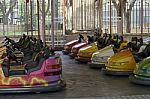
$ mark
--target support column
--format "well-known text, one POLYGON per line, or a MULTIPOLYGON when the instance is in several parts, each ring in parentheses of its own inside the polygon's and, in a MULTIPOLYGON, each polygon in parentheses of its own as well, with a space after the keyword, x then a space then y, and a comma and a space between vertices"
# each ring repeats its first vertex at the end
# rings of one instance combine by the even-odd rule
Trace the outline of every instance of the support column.
POLYGON ((30 11, 31 15, 31 20, 30 18, 31 22, 30 25, 31 23, 31 36, 33 36, 33 11, 32 4, 33 6, 32 1, 33 0, 30 0, 30 5, 31 13, 30 11))
POLYGON ((122 12, 119 12, 120 16, 119 14, 120 17, 116 20, 118 20, 117 23, 117 33, 122 36, 123 36, 123 0, 119 0, 120 4, 120 8, 118 9, 122 12))
POLYGON ((37 10, 38 22, 38 39, 40 39, 40 23, 39 20, 40 22, 39 11, 39 0, 37 0, 37 10))
POLYGON ((45 0, 42 0, 42 39, 44 46, 46 42, 45 34, 46 36, 45 29, 45 0))
POLYGON ((83 16, 83 0, 81 0, 81 30, 83 30, 84 21, 83 16))
POLYGON ((55 8, 54 10, 55 0, 51 0, 51 37, 52 45, 52 49, 54 49, 54 27, 55 29, 54 25, 55 27, 54 20, 54 12, 55 8))
MULTIPOLYGON (((63 5, 63 35, 65 35, 66 29, 66 6, 65 8, 66 4, 66 0, 63 0, 62 4, 63 2, 62 7, 63 5)), ((51 5, 52 5, 52 1, 51 0, 51 5)), ((52 8, 51 6, 51 11, 52 9, 52 8)))
POLYGON ((111 20, 112 14, 112 5, 111 7, 112 3, 111 0, 110 1, 110 34, 112 34, 112 18, 111 20))
POLYGON ((123 35, 123 24, 124 22, 123 21, 124 17, 123 13, 124 15, 123 11, 124 13, 123 4, 123 0, 121 0, 121 30, 120 30, 122 37, 123 35))
POLYGON ((29 35, 28 30, 28 6, 29 0, 26 0, 26 27, 27 35, 29 35))
POLYGON ((141 13, 141 38, 143 38, 143 0, 141 0, 141 11, 140 9, 141 13))
POLYGON ((74 0, 72 0, 72 30, 74 30, 74 10, 73 6, 74 4, 74 0))
POLYGON ((102 19, 103 21, 103 0, 99 0, 99 7, 98 5, 99 9, 98 7, 99 11, 99 30, 101 34, 102 32, 103 24, 102 19))
POLYGON ((95 0, 94 0, 93 7, 93 13, 94 21, 93 19, 94 23, 93 21, 94 26, 93 24, 94 28, 93 26, 94 32, 95 30, 96 25, 95 27, 96 22, 96 18, 95 20, 96 16, 95 11, 96 13, 95 8, 95 0))

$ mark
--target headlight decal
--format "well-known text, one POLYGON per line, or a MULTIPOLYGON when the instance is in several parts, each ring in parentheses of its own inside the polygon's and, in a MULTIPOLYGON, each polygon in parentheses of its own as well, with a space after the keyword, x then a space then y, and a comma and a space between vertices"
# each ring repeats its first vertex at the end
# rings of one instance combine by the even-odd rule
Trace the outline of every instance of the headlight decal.
POLYGON ((110 61, 109 64, 109 65, 116 66, 120 66, 129 64, 129 61, 121 62, 114 62, 110 61))

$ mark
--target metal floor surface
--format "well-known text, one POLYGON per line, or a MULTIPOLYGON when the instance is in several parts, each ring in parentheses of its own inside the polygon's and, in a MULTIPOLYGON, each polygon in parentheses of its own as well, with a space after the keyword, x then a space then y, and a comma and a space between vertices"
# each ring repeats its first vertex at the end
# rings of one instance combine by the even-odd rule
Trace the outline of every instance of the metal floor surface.
POLYGON ((150 86, 146 86, 138 85, 134 84, 129 81, 127 76, 112 76, 104 75, 99 71, 101 70, 91 69, 89 68, 87 64, 81 64, 68 57, 70 56, 62 55, 63 67, 63 77, 66 81, 67 85, 66 88, 67 89, 63 91, 50 93, 51 92, 43 93, 39 93, 19 94, 0 94, 0 99, 44 99, 150 99, 150 86))

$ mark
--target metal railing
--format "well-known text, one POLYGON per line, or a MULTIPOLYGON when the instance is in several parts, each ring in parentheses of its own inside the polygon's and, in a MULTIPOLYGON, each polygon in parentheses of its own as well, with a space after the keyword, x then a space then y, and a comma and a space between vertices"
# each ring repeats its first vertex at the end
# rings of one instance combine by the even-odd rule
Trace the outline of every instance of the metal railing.
MULTIPOLYGON (((73 6, 68 6, 66 14, 67 15, 66 20, 66 27, 67 29, 80 30, 93 30, 99 28, 99 16, 100 18, 99 11, 98 7, 99 5, 94 1, 99 1, 97 0, 73 0, 73 6)), ((127 5, 122 7, 124 11, 123 14, 122 19, 123 17, 122 23, 123 21, 123 33, 128 33, 129 30, 127 30, 129 26, 131 28, 130 31, 130 33, 141 33, 141 28, 143 31, 143 33, 149 33, 150 31, 150 4, 149 0, 136 0, 136 3, 135 1, 133 6, 130 2, 123 3, 123 5, 127 5), (131 6, 131 13, 129 13, 130 8, 131 6), (141 25, 143 22, 143 26, 141 25), (144 13, 143 14, 143 15, 140 14, 144 13), (127 22, 130 21, 129 23, 127 22), (142 5, 143 3, 143 7, 142 5)), ((116 7, 115 7, 113 2, 110 3, 111 0, 108 0, 108 2, 103 3, 103 19, 102 17, 103 30, 108 29, 108 32, 110 32, 110 28, 113 30, 112 31, 112 33, 117 33, 117 27, 118 23, 121 19, 119 18, 122 16, 118 16, 116 7), (110 6, 111 8, 111 14, 110 11, 110 6), (111 28, 110 25, 110 24, 111 22, 111 28), (111 3, 111 7, 110 5, 111 3)))

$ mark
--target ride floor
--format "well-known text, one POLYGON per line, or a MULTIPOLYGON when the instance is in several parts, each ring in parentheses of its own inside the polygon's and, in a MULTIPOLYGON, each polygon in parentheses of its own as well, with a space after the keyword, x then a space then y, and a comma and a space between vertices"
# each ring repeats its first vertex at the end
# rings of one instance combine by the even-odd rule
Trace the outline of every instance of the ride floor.
POLYGON ((70 57, 66 55, 62 55, 63 67, 63 76, 67 83, 66 90, 58 92, 48 93, 50 92, 44 93, 37 93, 15 94, 0 94, 0 99, 12 99, 10 98, 17 99, 61 99, 65 98, 70 99, 68 98, 77 99, 121 99, 150 99, 150 86, 137 85, 130 82, 127 76, 112 76, 104 75, 99 71, 101 70, 94 69, 90 69, 87 64, 82 64, 77 62, 72 59, 68 58, 70 57))

